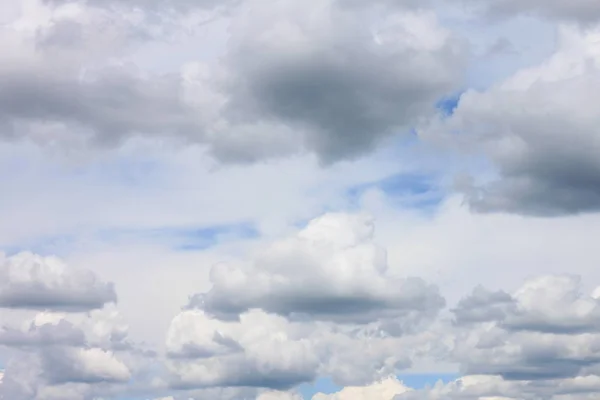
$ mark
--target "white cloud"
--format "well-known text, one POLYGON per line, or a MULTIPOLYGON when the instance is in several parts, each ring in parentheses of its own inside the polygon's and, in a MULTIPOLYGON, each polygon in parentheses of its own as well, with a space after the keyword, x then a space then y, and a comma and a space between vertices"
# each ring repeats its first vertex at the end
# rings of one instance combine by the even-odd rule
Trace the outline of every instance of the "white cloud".
POLYGON ((336 393, 329 395, 320 393, 313 396, 312 400, 387 400, 393 400, 395 396, 412 390, 394 377, 390 377, 379 382, 374 383, 370 385, 361 387, 347 387, 336 393))
POLYGON ((243 315, 240 322, 222 322, 210 318, 200 311, 184 311, 173 320, 167 336, 167 348, 172 357, 169 365, 174 375, 173 386, 183 388, 196 388, 219 386, 240 386, 286 388, 315 378, 319 361, 309 340, 302 337, 300 332, 296 332, 283 318, 269 316, 261 312, 255 312, 243 315))
POLYGON ((47 355, 50 357, 44 361, 48 363, 48 371, 51 381, 56 383, 73 382, 125 382, 130 379, 131 374, 126 365, 125 365, 115 357, 113 353, 96 348, 88 349, 75 349, 57 354, 47 355))
POLYGON ((218 264, 212 268, 210 277, 213 286, 209 292, 192 296, 189 306, 221 317, 230 318, 247 310, 258 308, 285 316, 355 323, 366 323, 388 320, 402 332, 434 315, 445 304, 436 288, 417 278, 400 278, 389 274, 385 251, 373 243, 374 225, 369 217, 357 215, 329 214, 313 220, 295 236, 275 242, 262 251, 250 265, 237 266, 218 264))
POLYGON ((71 268, 55 257, 43 257, 30 253, 21 253, 8 258, 0 252, 0 307, 11 308, 50 310, 85 311, 101 308, 108 302, 117 302, 113 284, 100 281, 95 274, 87 270, 71 268))

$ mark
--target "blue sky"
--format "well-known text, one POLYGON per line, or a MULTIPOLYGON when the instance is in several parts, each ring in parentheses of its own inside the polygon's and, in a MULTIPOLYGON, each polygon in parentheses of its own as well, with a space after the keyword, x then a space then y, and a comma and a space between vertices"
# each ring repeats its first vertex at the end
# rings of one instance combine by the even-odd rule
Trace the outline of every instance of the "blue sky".
MULTIPOLYGON (((459 378, 459 374, 439 374, 431 373, 429 374, 405 374, 397 376, 405 385, 414 389, 422 389, 428 386, 433 386, 438 382, 448 383, 459 378)), ((304 399, 311 399, 315 394, 320 393, 331 394, 339 391, 343 388, 335 384, 330 379, 322 378, 311 384, 305 384, 300 386, 299 390, 304 399)))

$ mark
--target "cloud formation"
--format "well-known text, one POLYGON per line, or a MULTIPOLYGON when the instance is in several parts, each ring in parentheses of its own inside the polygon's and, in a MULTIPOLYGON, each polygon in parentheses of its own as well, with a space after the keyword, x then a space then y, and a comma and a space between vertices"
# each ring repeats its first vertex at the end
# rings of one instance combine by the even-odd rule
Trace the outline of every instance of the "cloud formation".
POLYGON ((437 288, 417 278, 399 278, 389 274, 385 251, 373 243, 374 225, 370 218, 358 215, 330 214, 313 220, 295 236, 276 242, 269 246, 249 265, 233 266, 218 263, 211 271, 212 289, 206 293, 194 295, 188 307, 201 309, 218 317, 229 319, 249 310, 257 308, 287 317, 308 318, 317 320, 366 324, 383 320, 388 320, 401 331, 412 329, 411 325, 433 316, 444 306, 444 301, 437 288))
POLYGON ((459 188, 465 192, 467 200, 474 210, 485 212, 508 212, 539 216, 552 216, 596 212, 600 207, 599 177, 600 165, 596 156, 599 147, 597 126, 600 118, 597 108, 592 105, 597 101, 600 66, 599 34, 597 30, 583 31, 572 28, 563 28, 560 32, 559 45, 555 54, 541 64, 520 70, 508 79, 483 91, 470 90, 463 94, 453 115, 442 123, 443 132, 461 132, 450 139, 463 150, 484 152, 495 167, 496 174, 471 182, 461 182, 459 188))
POLYGON ((367 386, 357 387, 347 387, 336 393, 329 395, 319 393, 313 396, 312 400, 359 400, 380 399, 384 400, 389 399, 393 399, 395 396, 412 390, 394 377, 391 377, 367 386))
POLYGON ((600 287, 598 236, 600 201, 599 136, 600 8, 597 1, 485 0, 426 1, 410 0, 275 0, 170 0, 0 0, 0 182, 0 251, 0 281, 0 400, 367 400, 453 399, 462 400, 586 400, 600 398, 600 287), (411 387, 397 377, 423 374, 461 378, 425 387, 411 387))
POLYGON ((18 309, 52 310, 57 311, 86 311, 101 308, 106 304, 117 300, 113 284, 102 282, 94 273, 86 270, 71 268, 55 257, 44 257, 29 253, 21 253, 10 257, 0 254, 0 307, 18 309))
MULTIPOLYGON (((278 2, 274 7, 255 0, 248 0, 226 18, 232 29, 225 57, 211 64, 191 62, 164 76, 120 63, 107 63, 106 59, 141 46, 146 36, 153 35, 132 11, 78 7, 37 5, 47 18, 32 28, 24 29, 17 23, 4 26, 0 40, 11 50, 0 71, 0 83, 5 88, 0 96, 2 132, 10 139, 28 138, 41 143, 118 146, 134 137, 157 138, 204 145, 221 161, 244 162, 301 152, 315 153, 325 164, 370 153, 385 138, 400 132, 408 132, 419 119, 434 113, 436 100, 456 89, 464 69, 465 52, 462 43, 440 24, 432 12, 411 9, 391 16, 382 7, 361 2, 347 4, 337 0, 328 0, 315 9, 306 8, 291 0, 278 2)), ((174 1, 168 8, 190 3, 174 1)))

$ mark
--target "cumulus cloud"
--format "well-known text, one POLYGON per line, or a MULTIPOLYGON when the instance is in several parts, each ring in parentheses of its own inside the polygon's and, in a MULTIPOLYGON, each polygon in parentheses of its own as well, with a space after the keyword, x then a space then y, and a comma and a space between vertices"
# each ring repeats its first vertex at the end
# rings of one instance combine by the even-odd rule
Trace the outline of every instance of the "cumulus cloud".
POLYGON ((33 323, 29 326, 27 330, 21 330, 8 327, 4 327, 0 332, 0 345, 15 347, 36 348, 39 346, 55 346, 68 345, 79 346, 85 344, 85 337, 83 332, 75 327, 67 321, 62 320, 55 324, 47 324, 37 325, 33 323))
POLYGON ((173 375, 172 386, 178 388, 197 388, 217 386, 242 386, 284 389, 312 380, 323 374, 342 384, 361 383, 410 367, 414 356, 427 353, 434 358, 446 353, 447 349, 439 339, 432 321, 445 302, 436 288, 419 279, 404 279, 389 274, 384 250, 373 243, 373 220, 365 215, 327 214, 310 222, 294 236, 276 241, 265 247, 250 265, 237 267, 218 265, 211 272, 213 287, 209 292, 193 296, 188 306, 172 321, 167 337, 168 365, 173 375))
POLYGON ((460 182, 471 208, 478 211, 502 211, 541 216, 550 216, 598 211, 600 204, 599 180, 600 166, 597 155, 599 147, 598 125, 600 114, 596 107, 600 69, 600 50, 597 30, 585 31, 564 27, 561 31, 557 52, 542 64, 521 70, 505 81, 483 91, 470 90, 463 94, 453 116, 442 123, 445 132, 460 132, 450 139, 462 149, 480 151, 487 155, 495 167, 497 177, 476 177, 476 182, 460 182))
POLYGON ((454 309, 456 334, 452 358, 460 362, 462 370, 469 375, 455 382, 445 385, 441 383, 428 390, 397 397, 401 399, 423 398, 440 399, 444 398, 471 399, 493 396, 510 399, 569 398, 584 398, 593 392, 597 397, 599 388, 596 373, 600 364, 600 325, 599 300, 592 295, 586 293, 579 278, 572 276, 542 276, 528 280, 518 289, 511 294, 499 291, 492 292, 478 286, 472 294, 462 299, 454 309))
POLYGON ((83 348, 68 348, 66 349, 53 349, 45 350, 42 354, 42 361, 45 375, 51 383, 55 384, 72 383, 127 382, 132 375, 126 365, 116 358, 113 353, 96 348, 85 349, 83 348))
POLYGON ((386 379, 367 386, 359 387, 346 387, 340 391, 329 395, 321 393, 319 393, 313 396, 312 400, 370 400, 374 399, 387 400, 391 400, 395 398, 395 396, 412 390, 396 378, 394 377, 390 377, 386 379))
POLYGON ((293 331, 283 318, 270 316, 260 312, 245 314, 239 323, 233 322, 222 322, 211 318, 199 311, 184 311, 173 320, 167 336, 167 348, 171 356, 170 367, 174 376, 172 386, 179 388, 194 388, 224 386, 266 387, 282 389, 290 388, 300 383, 313 380, 316 376, 319 359, 312 349, 310 341, 293 331))
POLYGON ((328 0, 315 9, 307 8, 299 2, 286 0, 266 9, 250 2, 251 11, 235 24, 228 55, 229 73, 226 83, 229 102, 226 112, 236 119, 250 124, 272 120, 290 125, 302 133, 305 146, 314 151, 326 162, 363 154, 371 149, 385 137, 402 130, 407 131, 423 116, 432 112, 438 99, 455 89, 461 75, 463 55, 461 44, 437 22, 435 15, 429 12, 403 10, 396 12, 365 2, 350 2, 354 7, 340 1, 328 0), (379 21, 370 25, 369 20, 379 21))
POLYGON ((439 333, 432 330, 402 337, 386 336, 377 329, 359 328, 355 326, 345 328, 333 323, 291 322, 282 317, 257 311, 242 314, 239 322, 217 320, 200 311, 186 310, 173 319, 167 335, 168 367, 171 373, 171 384, 172 388, 185 389, 228 386, 241 386, 282 390, 312 381, 319 376, 329 376, 342 385, 368 382, 410 367, 413 359, 426 354, 432 356, 446 354, 447 350, 440 343, 439 333))
POLYGON ((227 18, 231 27, 230 44, 223 59, 208 65, 192 62, 168 76, 160 76, 110 60, 124 58, 119 52, 153 33, 145 31, 136 14, 63 7, 45 9, 46 21, 34 21, 33 28, 25 31, 17 22, 2 27, 2 42, 11 49, 0 71, 0 82, 5 89, 0 96, 2 131, 9 138, 28 138, 42 143, 118 145, 133 137, 158 137, 202 144, 223 161, 244 162, 302 151, 315 152, 324 163, 366 154, 386 137, 409 129, 423 117, 432 114, 439 99, 456 88, 460 81, 464 63, 463 45, 448 31, 441 26, 432 12, 410 9, 393 12, 368 2, 347 3, 337 0, 328 0, 316 8, 306 8, 298 1, 286 0, 268 6, 261 1, 248 0, 227 18), (106 25, 113 15, 122 23, 106 25), (94 58, 100 47, 104 56, 94 58))
POLYGON ((87 311, 103 307, 107 303, 116 302, 116 294, 112 283, 104 283, 93 273, 87 270, 71 268, 55 257, 44 257, 29 253, 21 253, 10 257, 0 254, 0 307, 15 309, 30 309, 68 311, 87 311))
POLYGON ((385 251, 373 243, 374 227, 373 222, 369 217, 343 214, 329 214, 313 220, 295 236, 275 242, 257 256, 252 264, 239 266, 220 264, 215 266, 211 272, 212 289, 206 293, 196 295, 191 298, 189 308, 198 308, 221 318, 230 318, 252 309, 259 309, 284 316, 301 318, 308 317, 319 320, 354 323, 368 323, 383 320, 392 320, 400 331, 409 330, 423 320, 433 316, 443 307, 444 301, 437 288, 417 278, 401 278, 389 274, 385 251))
POLYGON ((529 280, 516 292, 512 296, 504 292, 490 292, 481 287, 476 289, 473 294, 461 300, 454 310, 458 324, 492 321, 500 322, 503 328, 514 331, 529 331, 547 333, 563 333, 570 334, 600 332, 600 302, 592 296, 583 294, 581 290, 581 282, 580 277, 566 275, 562 276, 545 276, 529 280))

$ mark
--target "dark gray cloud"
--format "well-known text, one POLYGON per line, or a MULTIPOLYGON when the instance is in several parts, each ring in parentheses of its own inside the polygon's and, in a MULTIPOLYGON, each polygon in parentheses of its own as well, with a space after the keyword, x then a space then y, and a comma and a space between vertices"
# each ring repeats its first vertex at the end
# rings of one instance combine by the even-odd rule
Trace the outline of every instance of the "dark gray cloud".
POLYGON ((598 141, 600 114, 594 104, 598 101, 600 68, 597 39, 594 33, 565 29, 561 33, 556 53, 539 65, 520 71, 505 81, 483 91, 469 91, 462 96, 453 115, 442 123, 444 132, 460 132, 447 138, 466 151, 479 151, 486 155, 494 168, 483 176, 478 172, 475 181, 461 181, 457 186, 464 192, 471 209, 482 212, 507 212, 538 216, 557 216, 600 211, 600 164, 597 154, 600 149, 598 141))
POLYGON ((0 258, 0 307, 16 309, 27 309, 78 312, 101 308, 106 304, 117 300, 113 284, 100 281, 91 271, 70 268, 57 259, 50 257, 46 258, 29 253, 22 253, 8 258, 0 258))
MULTIPOLYGON (((280 1, 274 6, 255 0, 249 0, 230 14, 231 37, 225 56, 203 77, 186 75, 158 76, 139 71, 126 71, 125 67, 106 67, 107 60, 130 54, 135 46, 156 34, 143 24, 133 25, 116 11, 95 15, 85 24, 76 19, 59 18, 48 28, 40 29, 34 41, 20 37, 17 31, 6 31, 5 40, 11 40, 14 47, 0 71, 0 123, 7 128, 2 130, 4 136, 15 139, 29 138, 41 143, 77 144, 117 146, 133 137, 166 138, 205 145, 217 158, 227 162, 247 162, 299 152, 314 152, 324 164, 359 156, 372 150, 387 137, 410 130, 420 119, 433 114, 437 100, 460 87, 465 58, 464 45, 439 25, 433 13, 401 7, 388 8, 377 4, 328 0, 315 10, 294 0, 280 1), (19 53, 31 51, 26 47, 31 45, 36 57, 20 57, 19 53), (113 13, 117 22, 110 22, 113 13)), ((170 2, 165 8, 180 8, 193 2, 170 2)), ((153 7, 152 3, 144 2, 144 9, 153 7)))
POLYGON ((177 97, 180 89, 178 78, 169 77, 147 80, 137 78, 122 70, 117 69, 110 71, 104 71, 92 81, 84 82, 51 72, 32 75, 26 70, 0 74, 0 84, 4 89, 0 95, 0 119, 10 120, 14 123, 11 131, 4 131, 4 135, 15 136, 22 135, 28 129, 27 122, 66 124, 57 128, 58 132, 53 138, 52 132, 39 140, 51 142, 61 139, 61 130, 67 130, 65 139, 77 142, 88 140, 102 146, 114 146, 120 144, 129 137, 137 135, 174 135, 184 138, 189 135, 199 134, 203 131, 196 114, 177 97), (77 130, 76 135, 70 130, 77 130))
POLYGON ((418 12, 401 11, 380 15, 364 3, 350 5, 328 0, 317 11, 300 8, 293 0, 280 2, 268 12, 259 7, 234 28, 227 62, 230 74, 227 91, 230 100, 225 112, 230 118, 246 123, 273 120, 287 124, 303 133, 304 145, 327 162, 360 155, 371 150, 386 137, 410 129, 422 117, 433 112, 436 101, 460 85, 463 57, 462 44, 437 25, 432 15, 418 12), (369 18, 384 20, 380 25, 369 26, 369 18))
POLYGON ((482 287, 477 287, 472 294, 462 299, 453 310, 455 317, 455 323, 460 326, 467 326, 474 323, 495 322, 504 329, 514 331, 526 331, 556 334, 571 334, 600 332, 600 302, 595 299, 581 293, 581 283, 579 278, 574 276, 554 276, 541 278, 527 282, 520 292, 513 296, 503 291, 491 292, 482 287))

